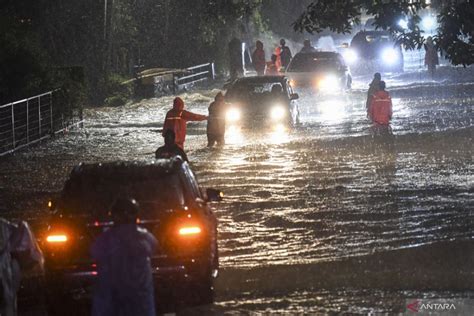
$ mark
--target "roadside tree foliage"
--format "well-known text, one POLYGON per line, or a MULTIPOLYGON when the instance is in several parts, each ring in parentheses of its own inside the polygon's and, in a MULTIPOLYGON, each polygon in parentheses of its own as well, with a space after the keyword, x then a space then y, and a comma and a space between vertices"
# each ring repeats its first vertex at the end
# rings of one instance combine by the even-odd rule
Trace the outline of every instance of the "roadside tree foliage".
MULTIPOLYGON (((377 28, 389 31, 399 43, 408 49, 418 49, 422 47, 426 38, 419 26, 421 20, 419 14, 420 10, 426 8, 425 1, 396 1, 374 0, 354 0, 350 1, 336 0, 313 0, 293 24, 294 29, 300 32, 319 33, 326 29, 339 33, 350 33, 354 25, 359 24, 362 14, 373 15, 374 19, 373 25, 377 28), (408 29, 403 29, 399 24, 400 19, 405 19, 408 23, 408 29)), ((436 46, 445 57, 455 65, 470 65, 474 63, 474 45, 473 41, 474 29, 474 7, 470 0, 464 1, 452 1, 440 2, 441 10, 437 17, 439 26, 434 39, 436 46)))
POLYGON ((56 81, 63 79, 55 69, 80 66, 84 69, 85 91, 89 98, 89 104, 102 104, 107 97, 114 93, 111 89, 120 77, 131 78, 142 66, 148 68, 160 67, 169 68, 181 68, 211 61, 224 62, 228 40, 234 33, 241 36, 244 31, 241 26, 253 18, 261 1, 239 0, 197 0, 193 1, 183 0, 88 0, 74 1, 52 0, 3 0, 0 15, 0 43, 2 47, 0 54, 0 99, 3 103, 57 87, 56 81))

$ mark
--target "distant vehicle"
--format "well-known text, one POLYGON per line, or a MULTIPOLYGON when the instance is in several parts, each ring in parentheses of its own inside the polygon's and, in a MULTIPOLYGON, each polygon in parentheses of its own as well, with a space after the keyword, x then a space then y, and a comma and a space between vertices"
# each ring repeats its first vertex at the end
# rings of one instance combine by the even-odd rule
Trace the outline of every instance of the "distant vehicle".
POLYGON ((338 92, 350 90, 352 83, 352 77, 349 68, 346 64, 343 57, 338 52, 319 51, 308 53, 299 53, 294 56, 287 69, 286 74, 290 79, 291 87, 296 87, 309 86, 319 92, 338 92))
POLYGON ((238 79, 226 86, 227 91, 225 95, 226 102, 230 103, 226 116, 227 125, 248 128, 261 128, 279 129, 282 127, 293 127, 299 123, 299 110, 296 101, 299 97, 293 90, 285 76, 257 76, 255 77, 247 77, 238 79), (275 88, 281 89, 279 93, 274 92, 275 88))
POLYGON ((206 194, 202 192, 195 177, 188 164, 177 157, 171 159, 161 159, 151 163, 141 162, 116 162, 97 164, 80 164, 73 169, 62 191, 60 199, 53 205, 54 211, 42 243, 45 257, 45 269, 48 309, 53 314, 65 315, 77 305, 81 306, 89 301, 91 294, 91 289, 97 274, 96 264, 92 260, 89 254, 90 245, 98 235, 113 225, 109 212, 110 206, 118 196, 134 197, 138 202, 141 209, 139 225, 148 229, 157 239, 159 243, 158 251, 151 261, 155 283, 158 310, 163 302, 159 297, 164 295, 169 300, 170 293, 177 293, 178 297, 171 298, 191 305, 213 302, 213 279, 217 276, 218 266, 217 233, 217 221, 208 202, 221 200, 221 192, 208 188, 206 194))
POLYGON ((352 39, 349 47, 344 50, 343 55, 346 61, 351 67, 353 71, 361 71, 363 68, 368 66, 373 68, 371 70, 379 72, 403 72, 404 68, 404 58, 401 45, 396 43, 389 33, 385 31, 359 31, 352 39))

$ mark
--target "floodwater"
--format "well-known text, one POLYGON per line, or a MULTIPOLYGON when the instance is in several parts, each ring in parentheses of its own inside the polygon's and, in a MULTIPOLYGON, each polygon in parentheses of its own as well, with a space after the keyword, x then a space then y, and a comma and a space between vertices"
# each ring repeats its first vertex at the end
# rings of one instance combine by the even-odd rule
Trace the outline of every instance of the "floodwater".
MULTIPOLYGON (((301 126, 292 131, 262 132, 228 131, 224 148, 206 148, 205 123, 189 123, 186 146, 192 167, 203 186, 218 188, 225 192, 225 201, 215 206, 219 224, 219 242, 221 274, 216 283, 216 304, 185 311, 190 314, 258 313, 405 313, 406 300, 414 298, 474 298, 473 266, 474 208, 473 197, 474 69, 443 67, 435 80, 428 80, 425 73, 417 70, 384 77, 393 100, 393 119, 391 131, 376 131, 366 118, 365 97, 369 76, 355 77, 353 91, 345 96, 322 96, 300 89, 301 126)), ((70 130, 66 135, 0 160, 0 209, 11 217, 27 216, 36 228, 47 214, 43 202, 60 190, 71 168, 78 163, 117 160, 152 160, 155 149, 163 143, 160 134, 163 119, 172 102, 173 96, 143 101, 118 108, 88 109, 85 114, 86 124, 83 130, 70 130)), ((206 115, 208 104, 219 90, 215 88, 190 91, 182 95, 189 110, 206 115)))

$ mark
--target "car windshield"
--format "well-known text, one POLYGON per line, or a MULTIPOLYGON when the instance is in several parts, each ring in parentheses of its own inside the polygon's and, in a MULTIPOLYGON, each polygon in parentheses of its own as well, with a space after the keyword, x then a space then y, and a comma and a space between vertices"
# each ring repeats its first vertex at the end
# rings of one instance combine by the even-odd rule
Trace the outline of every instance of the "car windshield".
POLYGON ((178 175, 174 174, 163 175, 159 179, 147 177, 133 177, 121 178, 111 175, 96 175, 78 176, 68 181, 63 192, 60 208, 65 212, 72 213, 99 218, 103 218, 107 216, 113 202, 119 197, 128 197, 136 199, 141 208, 141 217, 145 218, 150 214, 166 210, 179 208, 184 205, 184 198, 182 188, 178 175))
POLYGON ((330 56, 324 56, 320 57, 312 54, 297 54, 290 64, 288 70, 290 72, 307 72, 322 71, 330 69, 333 69, 341 67, 341 64, 336 55, 330 56))
MULTIPOLYGON (((272 88, 275 86, 280 86, 282 91, 285 90, 280 82, 242 82, 236 84, 230 88, 226 95, 227 98, 231 100, 238 100, 248 98, 259 98, 272 95, 272 88)), ((281 92, 279 96, 283 96, 283 92, 281 92)))

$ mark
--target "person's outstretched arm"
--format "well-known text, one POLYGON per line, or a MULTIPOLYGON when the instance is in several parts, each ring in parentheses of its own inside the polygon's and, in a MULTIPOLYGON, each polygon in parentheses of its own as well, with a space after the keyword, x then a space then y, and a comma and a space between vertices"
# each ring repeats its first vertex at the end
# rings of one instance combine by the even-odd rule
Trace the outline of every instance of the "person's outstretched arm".
POLYGON ((207 120, 208 117, 205 115, 198 114, 194 113, 184 110, 182 114, 182 118, 187 121, 202 121, 207 120))

